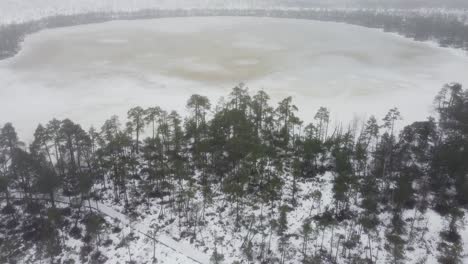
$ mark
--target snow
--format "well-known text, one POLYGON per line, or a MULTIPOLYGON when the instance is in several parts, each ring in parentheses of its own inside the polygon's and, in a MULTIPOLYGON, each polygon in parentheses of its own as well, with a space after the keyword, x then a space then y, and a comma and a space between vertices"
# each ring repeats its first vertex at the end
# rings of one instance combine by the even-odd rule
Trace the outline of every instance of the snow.
MULTIPOLYGON (((208 204, 203 219, 209 224, 199 225, 195 244, 201 245, 197 248, 183 240, 177 241, 170 237, 179 237, 180 231, 177 226, 177 220, 159 231, 158 239, 175 248, 180 249, 188 256, 198 256, 198 260, 204 263, 208 263, 208 255, 214 251, 215 245, 219 253, 223 254, 226 263, 232 263, 236 261, 248 261, 242 251, 242 246, 248 234, 253 233, 252 242, 258 253, 258 246, 268 233, 261 228, 269 225, 268 220, 279 218, 278 214, 271 214, 270 206, 248 201, 242 206, 242 214, 246 220, 239 229, 234 227, 235 217, 235 205, 226 205, 226 201, 215 197, 212 203, 208 204), (260 214, 267 218, 262 224, 260 214)), ((298 182, 298 204, 288 215, 288 223, 287 234, 291 235, 289 240, 291 253, 302 248, 302 240, 301 235, 302 225, 307 218, 322 213, 328 207, 333 208, 332 173, 328 173, 310 181, 298 182), (321 196, 313 196, 316 192, 321 192, 321 196)), ((406 246, 405 255, 407 263, 417 263, 422 259, 427 258, 427 263, 437 263, 437 246, 440 240, 439 233, 444 229, 445 225, 443 218, 432 210, 428 210, 427 212, 417 217, 414 225, 416 237, 406 246)), ((348 237, 350 228, 357 224, 353 221, 345 220, 335 226, 333 232, 335 238, 331 241, 332 229, 318 226, 313 222, 309 253, 319 250, 323 235, 324 248, 335 250, 339 236, 348 237)), ((165 220, 160 218, 161 205, 158 204, 158 199, 149 199, 149 207, 141 205, 135 209, 141 216, 133 222, 136 229, 149 233, 153 226, 161 226, 165 220)), ((387 254, 384 248, 386 243, 385 236, 386 227, 390 224, 391 214, 380 214, 381 224, 373 240, 372 245, 373 258, 379 257, 377 263, 387 263, 387 254)), ((291 176, 286 174, 283 178, 285 185, 281 200, 275 203, 275 212, 278 206, 289 203, 292 180, 291 176)), ((361 235, 359 248, 353 249, 352 254, 363 256, 369 254, 364 249, 368 239, 366 235, 361 235)), ((274 231, 271 241, 271 249, 276 255, 279 238, 274 231)), ((299 263, 301 255, 293 253, 288 263, 299 263)), ((411 219, 414 215, 414 210, 406 210, 402 219, 411 219)), ((201 207, 203 198, 198 195, 192 205, 201 207)), ((172 217, 171 209, 166 209, 166 219, 172 217)), ((466 230, 462 227, 460 231, 466 241, 466 230)), ((343 262, 341 254, 337 254, 339 263, 343 262)), ((406 227, 409 231, 409 222, 406 227)), ((352 208, 359 212, 358 208, 352 208)), ((463 244, 465 249, 467 244, 463 244)))
MULTIPOLYGON (((247 260, 242 250, 245 239, 250 233, 255 252, 259 251, 259 246, 269 235, 269 220, 278 219, 277 209, 280 205, 289 203, 291 198, 292 176, 287 173, 281 177, 285 184, 279 201, 274 202, 275 209, 270 211, 270 205, 246 200, 242 206, 242 214, 245 221, 239 228, 235 228, 235 205, 227 203, 223 197, 216 197, 207 205, 202 218, 207 224, 197 225, 197 238, 190 244, 186 238, 178 238, 182 236, 176 220, 172 222, 167 221, 177 216, 166 203, 165 217, 160 214, 162 207, 159 199, 149 198, 146 204, 141 204, 133 209, 138 213, 138 217, 132 219, 121 212, 122 204, 115 204, 110 197, 111 190, 101 190, 102 200, 98 203, 92 201, 91 206, 106 216, 107 222, 120 227, 122 231, 115 233, 103 232, 101 240, 111 239, 117 246, 100 246, 103 253, 110 258, 109 263, 124 263, 130 258, 138 263, 147 263, 152 257, 153 243, 151 238, 157 239, 156 254, 159 263, 184 264, 199 263, 206 264, 210 263, 210 256, 216 247, 219 253, 223 254, 226 263, 243 260, 247 260), (131 233, 133 238, 128 244, 128 251, 122 244, 131 233), (153 230, 158 230, 154 236, 153 230), (262 221, 261 215, 266 218, 262 221)), ((318 215, 334 205, 332 186, 333 186, 333 173, 327 173, 314 179, 298 181, 297 204, 287 215, 287 234, 289 235, 290 253, 289 263, 300 263, 302 256, 296 251, 302 248, 301 226, 307 218, 318 215), (318 191, 321 195, 317 196, 318 191)), ((405 263, 417 263, 424 258, 428 264, 437 263, 439 235, 448 223, 439 215, 430 209, 422 214, 413 209, 404 211, 402 219, 406 221, 406 229, 409 233, 412 219, 416 216, 414 223, 415 237, 411 240, 405 237, 409 242, 405 249, 405 263)), ((333 228, 333 232, 330 228, 318 226, 316 221, 312 221, 311 241, 308 247, 309 252, 315 252, 321 248, 322 238, 324 250, 336 252, 339 237, 348 238, 351 230, 360 234, 359 246, 349 253, 368 257, 367 235, 355 227, 357 219, 340 221, 333 228)), ((372 255, 377 264, 387 263, 388 257, 385 247, 385 231, 390 224, 391 214, 382 212, 379 217, 382 223, 372 238, 372 255)), ((66 244, 68 245, 67 258, 73 258, 79 263, 78 256, 82 241, 67 237, 66 244)), ((191 213, 202 207, 203 198, 198 193, 191 203, 191 213)), ((279 237, 275 230, 272 234, 270 249, 277 255, 279 237)), ((468 249, 466 223, 459 230, 464 243, 464 252, 468 249)), ((35 261, 33 253, 29 251, 25 254, 25 260, 35 261)), ((57 202, 66 204, 69 200, 65 197, 57 196, 57 202)), ((342 255, 336 253, 337 263, 345 263, 342 255)), ((361 213, 352 200, 351 202, 352 210, 361 213)), ((20 193, 13 193, 11 197, 20 197, 20 193)))
POLYGON ((378 30, 336 23, 288 19, 260 18, 211 17, 207 18, 176 18, 130 21, 117 21, 93 25, 78 26, 44 31, 28 36, 18 56, 0 62, 0 77, 2 84, 0 91, 0 111, 9 114, 0 116, 0 123, 13 122, 23 139, 29 142, 38 123, 45 123, 54 117, 70 118, 86 127, 92 125, 99 127, 104 120, 115 114, 125 119, 127 109, 136 105, 146 107, 158 105, 168 110, 174 109, 184 114, 186 100, 193 93, 207 95, 213 103, 240 82, 245 82, 253 90, 264 89, 276 101, 291 95, 300 110, 299 115, 310 122, 319 106, 329 106, 335 123, 348 122, 355 118, 362 119, 374 113, 380 119, 390 108, 399 107, 406 123, 425 119, 430 113, 433 98, 444 83, 455 81, 468 84, 468 77, 464 71, 468 66, 468 58, 452 49, 440 48, 431 43, 420 43, 378 30))
MULTIPOLYGON (((155 238, 159 243, 163 245, 172 249, 178 253, 183 255, 188 258, 194 260, 198 263, 207 264, 209 263, 209 256, 203 253, 196 249, 191 245, 185 242, 180 242, 176 241, 172 238, 165 234, 158 234, 155 238)), ((96 203, 96 207, 102 213, 112 218, 117 220, 121 223, 142 234, 151 237, 150 232, 148 226, 134 225, 131 220, 127 216, 108 206, 102 203, 96 203)))
MULTIPOLYGON (((85 208, 95 210, 107 217, 109 222, 116 226, 121 226, 123 229, 123 234, 128 234, 131 232, 135 232, 145 238, 144 240, 139 240, 135 243, 131 244, 133 257, 139 258, 146 261, 152 253, 152 243, 147 243, 153 239, 159 244, 156 256, 163 263, 170 263, 189 264, 193 263, 204 264, 209 264, 209 256, 202 252, 186 241, 176 241, 169 235, 165 233, 159 233, 154 236, 151 232, 150 225, 139 223, 133 220, 113 207, 122 207, 117 205, 109 205, 108 202, 100 202, 94 201, 89 204, 85 201, 85 208)), ((72 249, 77 249, 82 242, 69 236, 67 238, 67 246, 72 249)), ((55 199, 57 204, 69 205, 70 198, 56 195, 55 199)), ((22 198, 21 192, 11 192, 9 198, 22 198)), ((48 200, 48 196, 36 194, 35 199, 43 199, 48 200)), ((113 257, 113 253, 111 249, 106 249, 105 255, 113 257)), ((111 263, 118 263, 119 255, 117 255, 111 263)), ((74 254, 68 253, 69 256, 73 256, 79 252, 74 250, 74 254)), ((79 263, 78 259, 75 259, 76 263, 79 263)), ((1 199, 3 202, 4 197, 0 197, 1 199)), ((114 238, 114 241, 119 239, 114 238)), ((28 258, 33 258, 33 255, 28 258)))

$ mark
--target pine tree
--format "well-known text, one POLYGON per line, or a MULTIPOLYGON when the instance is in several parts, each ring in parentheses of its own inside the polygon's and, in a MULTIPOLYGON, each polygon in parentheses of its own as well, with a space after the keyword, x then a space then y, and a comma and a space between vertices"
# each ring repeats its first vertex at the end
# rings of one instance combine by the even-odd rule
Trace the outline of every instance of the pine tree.
POLYGON ((132 126, 136 136, 135 143, 135 150, 137 154, 139 153, 140 135, 140 133, 144 131, 145 123, 144 121, 145 117, 145 110, 138 106, 137 107, 131 108, 128 112, 127 114, 132 126))
POLYGON ((314 118, 318 123, 318 131, 317 135, 319 140, 323 141, 327 138, 329 122, 330 122, 330 113, 328 109, 324 107, 320 107, 316 114, 314 118))

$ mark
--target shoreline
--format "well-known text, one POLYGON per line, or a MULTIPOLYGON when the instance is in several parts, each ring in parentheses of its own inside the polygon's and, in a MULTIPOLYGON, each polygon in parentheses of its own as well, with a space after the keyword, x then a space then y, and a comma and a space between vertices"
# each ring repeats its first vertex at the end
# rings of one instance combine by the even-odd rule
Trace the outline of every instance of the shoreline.
MULTIPOLYGON (((15 24, 0 24, 0 61, 14 57, 22 50, 22 45, 25 39, 31 35, 45 30, 93 24, 99 24, 114 21, 159 19, 166 18, 199 17, 247 17, 270 18, 305 20, 326 22, 339 23, 377 30, 417 42, 424 43, 434 47, 435 46, 449 50, 457 55, 468 56, 468 47, 464 48, 442 45, 437 39, 433 38, 429 40, 419 40, 412 37, 406 36, 404 32, 386 31, 383 26, 363 25, 351 22, 334 20, 329 18, 325 18, 303 17, 306 15, 318 15, 325 10, 330 13, 330 9, 305 9, 289 8, 287 9, 182 9, 166 10, 162 9, 142 10, 131 12, 103 13, 99 12, 82 14, 50 16, 36 20, 15 24)), ((340 12, 344 13, 353 12, 366 12, 361 10, 336 9, 332 12, 340 12)))

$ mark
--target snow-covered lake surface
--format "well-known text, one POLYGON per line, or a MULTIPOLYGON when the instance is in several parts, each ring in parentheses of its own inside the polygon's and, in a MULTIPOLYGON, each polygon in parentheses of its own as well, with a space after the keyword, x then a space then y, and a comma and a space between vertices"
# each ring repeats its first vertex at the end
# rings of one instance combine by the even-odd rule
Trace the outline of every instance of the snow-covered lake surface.
POLYGON ((364 117, 374 114, 380 118, 392 107, 399 107, 407 123, 417 120, 424 120, 431 112, 432 100, 443 84, 455 81, 468 84, 468 57, 461 52, 411 40, 377 30, 343 24, 289 19, 259 18, 210 17, 206 18, 171 18, 150 20, 122 21, 47 30, 28 36, 17 56, 0 62, 0 123, 13 122, 23 138, 29 141, 38 122, 45 123, 52 118, 69 118, 85 126, 100 125, 114 113, 124 118, 129 108, 138 105, 145 107, 158 105, 169 110, 174 109, 184 113, 186 100, 193 93, 207 95, 214 103, 240 82, 245 82, 253 91, 264 88, 275 101, 287 96, 292 96, 300 110, 300 116, 310 122, 319 106, 330 107, 335 122, 352 120, 355 116, 364 117))

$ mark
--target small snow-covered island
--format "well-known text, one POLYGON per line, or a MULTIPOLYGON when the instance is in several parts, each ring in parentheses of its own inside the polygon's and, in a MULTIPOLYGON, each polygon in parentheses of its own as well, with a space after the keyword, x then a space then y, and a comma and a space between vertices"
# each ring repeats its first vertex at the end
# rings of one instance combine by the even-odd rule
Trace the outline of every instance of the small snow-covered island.
POLYGON ((462 86, 468 84, 468 2, 455 0, 240 0, 174 1, 124 0, 0 0, 0 263, 101 264, 398 264, 468 264, 468 89, 462 86))

